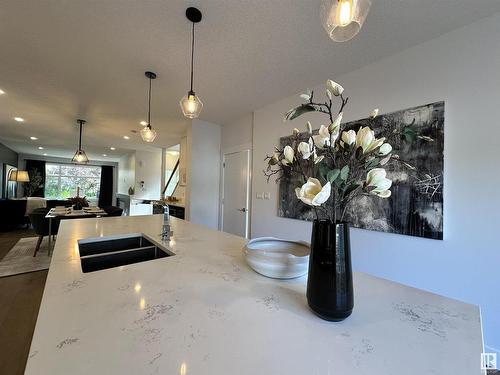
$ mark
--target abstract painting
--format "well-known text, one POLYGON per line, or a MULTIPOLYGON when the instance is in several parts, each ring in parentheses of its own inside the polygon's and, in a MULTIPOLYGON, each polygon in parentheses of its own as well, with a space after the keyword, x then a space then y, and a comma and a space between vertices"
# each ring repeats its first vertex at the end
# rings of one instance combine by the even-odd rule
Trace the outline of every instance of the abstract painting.
MULTIPOLYGON (((377 116, 372 122, 371 126, 377 137, 385 137, 392 146, 395 154, 399 157, 400 163, 394 163, 387 170, 387 177, 393 181, 391 198, 385 199, 377 199, 364 195, 355 198, 346 213, 346 219, 353 227, 441 240, 443 236, 443 178, 444 156, 444 102, 437 102, 377 116)), ((303 220, 313 220, 314 216, 311 208, 298 200, 295 194, 295 188, 303 183, 295 177, 286 176, 279 181, 279 201, 278 216, 303 220)), ((368 126, 368 118, 343 124, 343 130, 352 129, 356 131, 363 126, 368 126)), ((280 144, 282 148, 291 142, 291 136, 280 138, 280 144)), ((305 132, 300 136, 307 140, 308 136, 305 132)))

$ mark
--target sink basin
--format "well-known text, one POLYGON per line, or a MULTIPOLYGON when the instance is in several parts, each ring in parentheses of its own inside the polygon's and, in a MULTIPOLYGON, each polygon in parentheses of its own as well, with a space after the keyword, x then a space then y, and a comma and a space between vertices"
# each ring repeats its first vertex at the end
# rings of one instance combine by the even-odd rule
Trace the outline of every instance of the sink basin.
POLYGON ((79 240, 78 244, 82 271, 85 273, 127 265, 166 257, 174 255, 158 246, 141 234, 129 234, 129 235, 102 237, 90 239, 79 240))

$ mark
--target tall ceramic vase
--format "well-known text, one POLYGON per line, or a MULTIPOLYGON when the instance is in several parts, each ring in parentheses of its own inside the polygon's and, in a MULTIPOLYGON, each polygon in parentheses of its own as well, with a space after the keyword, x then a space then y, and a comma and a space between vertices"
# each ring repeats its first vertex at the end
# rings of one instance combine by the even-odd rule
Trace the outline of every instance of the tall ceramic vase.
POLYGON ((333 223, 327 220, 315 220, 313 224, 307 288, 307 299, 310 307, 320 318, 330 321, 342 321, 352 314, 354 302, 351 259, 349 223, 333 223))

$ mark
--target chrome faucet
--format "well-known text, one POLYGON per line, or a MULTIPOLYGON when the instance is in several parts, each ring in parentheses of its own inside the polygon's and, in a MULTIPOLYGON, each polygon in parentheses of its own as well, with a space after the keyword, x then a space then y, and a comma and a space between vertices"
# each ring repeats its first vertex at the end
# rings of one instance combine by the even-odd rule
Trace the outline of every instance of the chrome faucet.
POLYGON ((165 202, 163 205, 163 226, 161 236, 162 240, 170 240, 170 238, 173 233, 171 230, 170 226, 169 217, 170 219, 169 211, 169 207, 165 202))

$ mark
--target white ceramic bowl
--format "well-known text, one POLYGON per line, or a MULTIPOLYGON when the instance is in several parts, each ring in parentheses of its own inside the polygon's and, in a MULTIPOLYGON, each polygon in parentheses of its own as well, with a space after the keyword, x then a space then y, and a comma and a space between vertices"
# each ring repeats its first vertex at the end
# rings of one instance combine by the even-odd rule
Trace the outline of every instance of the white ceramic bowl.
POLYGON ((310 246, 308 242, 286 240, 270 237, 263 237, 250 240, 243 249, 243 254, 248 265, 258 273, 271 278, 286 279, 294 278, 302 276, 307 273, 309 260, 310 246))

